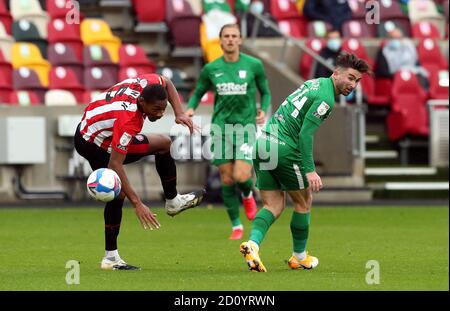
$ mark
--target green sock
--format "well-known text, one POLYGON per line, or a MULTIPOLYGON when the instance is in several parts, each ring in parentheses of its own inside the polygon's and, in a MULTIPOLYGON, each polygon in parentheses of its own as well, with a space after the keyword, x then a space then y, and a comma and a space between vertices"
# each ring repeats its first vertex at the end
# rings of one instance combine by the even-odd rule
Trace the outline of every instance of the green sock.
POLYGON ((237 184, 239 188, 242 192, 245 197, 248 197, 250 194, 252 190, 253 184, 253 180, 254 179, 250 178, 249 179, 242 183, 237 183, 237 184))
POLYGON ((258 211, 252 223, 252 229, 251 231, 249 240, 256 242, 259 246, 261 244, 268 230, 275 220, 275 216, 268 210, 264 208, 263 208, 258 211))
POLYGON ((305 251, 309 232, 310 216, 310 212, 306 213, 299 213, 294 211, 292 217, 290 225, 293 241, 293 248, 294 252, 299 253, 305 251))
POLYGON ((223 200, 225 205, 226 206, 228 215, 232 223, 232 226, 237 226, 241 224, 239 213, 240 202, 237 196, 235 189, 235 185, 228 185, 222 184, 222 188, 221 188, 223 200))

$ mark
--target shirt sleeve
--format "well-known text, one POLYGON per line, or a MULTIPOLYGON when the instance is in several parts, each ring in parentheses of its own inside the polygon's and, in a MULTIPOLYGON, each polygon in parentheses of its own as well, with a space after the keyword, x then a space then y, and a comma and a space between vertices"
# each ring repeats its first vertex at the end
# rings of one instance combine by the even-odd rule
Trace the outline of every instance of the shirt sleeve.
POLYGON ((269 88, 267 79, 265 74, 264 67, 261 61, 259 61, 255 71, 255 76, 256 84, 261 95, 261 109, 266 113, 270 105, 271 99, 271 93, 269 88))
POLYGON ((212 84, 209 78, 209 71, 207 66, 205 66, 202 70, 200 74, 200 76, 197 82, 196 87, 190 99, 188 104, 188 108, 191 108, 195 110, 198 106, 202 97, 212 86, 212 84))
POLYGON ((118 152, 123 154, 127 154, 130 145, 133 138, 137 133, 137 132, 133 123, 131 120, 125 120, 121 121, 118 117, 114 125, 111 147, 118 152))

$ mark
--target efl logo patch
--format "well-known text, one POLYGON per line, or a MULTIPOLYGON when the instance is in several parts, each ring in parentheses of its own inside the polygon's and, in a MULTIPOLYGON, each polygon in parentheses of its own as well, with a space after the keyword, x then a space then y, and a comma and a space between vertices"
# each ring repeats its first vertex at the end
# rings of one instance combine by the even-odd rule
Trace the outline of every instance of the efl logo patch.
POLYGON ((130 142, 132 138, 133 137, 129 134, 125 132, 124 132, 120 139, 120 145, 125 146, 127 146, 130 142))
POLYGON ((323 102, 322 102, 317 109, 317 111, 313 113, 317 118, 321 118, 322 117, 326 114, 330 107, 327 103, 323 102))
POLYGON ((245 79, 247 74, 248 73, 244 70, 240 70, 239 72, 239 76, 241 79, 245 79))

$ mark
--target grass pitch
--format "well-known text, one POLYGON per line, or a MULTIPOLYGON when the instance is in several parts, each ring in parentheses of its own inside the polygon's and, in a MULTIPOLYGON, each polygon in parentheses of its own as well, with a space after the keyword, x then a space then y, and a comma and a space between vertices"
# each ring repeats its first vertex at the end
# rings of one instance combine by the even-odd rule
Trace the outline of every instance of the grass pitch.
MULTIPOLYGON (((315 270, 305 271, 290 270, 285 262, 291 255, 291 238, 289 226, 292 211, 289 207, 270 229, 261 248, 261 257, 269 272, 265 273, 250 273, 239 251, 240 241, 229 241, 230 227, 224 208, 201 208, 189 210, 173 218, 166 216, 163 209, 154 209, 162 225, 159 231, 146 231, 142 229, 132 208, 124 208, 119 247, 121 256, 131 264, 142 266, 142 271, 102 271, 99 267, 103 252, 103 208, 50 208, 0 209, 0 290, 252 290, 274 290, 278 291, 321 290, 449 290, 449 216, 447 207, 408 207, 342 208, 329 206, 313 208, 308 251, 319 258, 319 265, 315 270), (80 285, 66 285, 66 263, 69 259, 80 261, 80 285), (371 285, 366 283, 366 274, 371 272, 365 265, 370 260, 378 261, 380 269, 380 283, 371 285)), ((249 236, 250 224, 245 218, 245 239, 249 236)))

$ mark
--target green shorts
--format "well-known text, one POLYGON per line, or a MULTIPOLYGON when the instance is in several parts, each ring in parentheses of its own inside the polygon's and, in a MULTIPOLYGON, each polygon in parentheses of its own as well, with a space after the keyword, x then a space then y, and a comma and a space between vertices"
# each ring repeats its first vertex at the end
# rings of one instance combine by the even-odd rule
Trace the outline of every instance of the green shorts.
POLYGON ((257 187, 261 190, 280 190, 285 191, 305 189, 309 186, 304 169, 301 164, 301 156, 299 152, 288 145, 284 142, 263 133, 257 140, 252 152, 253 163, 257 178, 257 187))
POLYGON ((252 165, 252 145, 254 142, 254 135, 249 141, 249 134, 241 135, 233 134, 235 135, 211 135, 211 144, 212 164, 217 166, 237 160, 241 160, 246 162, 252 165))

